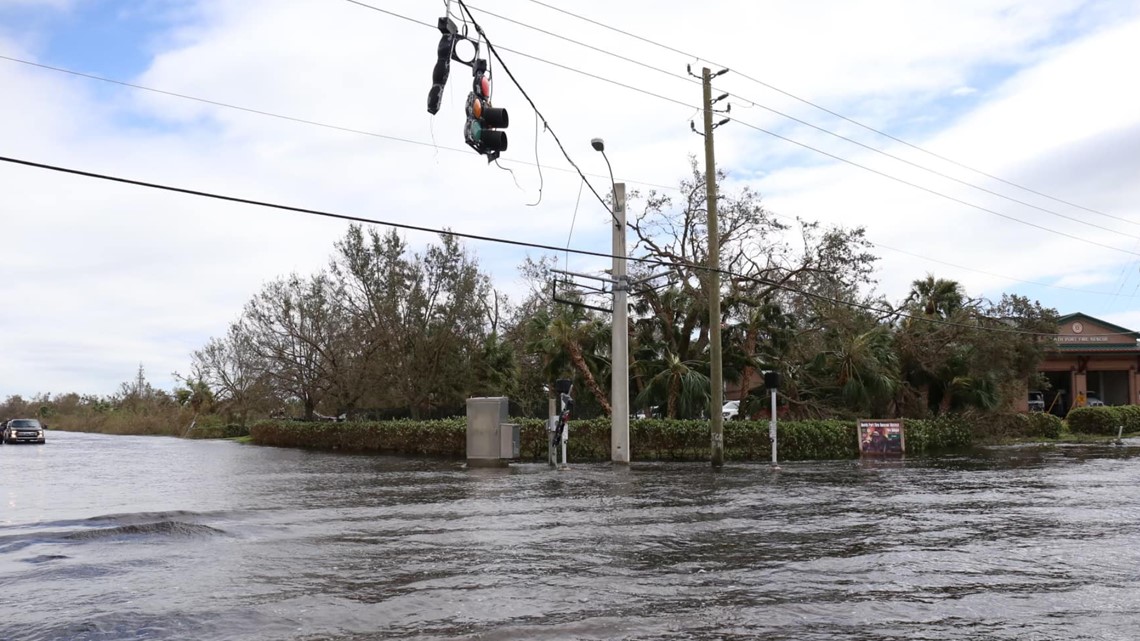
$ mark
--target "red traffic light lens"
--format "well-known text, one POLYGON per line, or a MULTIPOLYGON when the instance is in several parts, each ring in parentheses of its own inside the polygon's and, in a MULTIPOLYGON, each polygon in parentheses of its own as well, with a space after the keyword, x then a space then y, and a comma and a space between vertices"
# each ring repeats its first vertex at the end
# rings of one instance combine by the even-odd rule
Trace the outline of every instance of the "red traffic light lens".
POLYGON ((490 79, 486 76, 482 76, 480 80, 480 89, 482 96, 486 98, 490 98, 491 94, 491 86, 490 79))

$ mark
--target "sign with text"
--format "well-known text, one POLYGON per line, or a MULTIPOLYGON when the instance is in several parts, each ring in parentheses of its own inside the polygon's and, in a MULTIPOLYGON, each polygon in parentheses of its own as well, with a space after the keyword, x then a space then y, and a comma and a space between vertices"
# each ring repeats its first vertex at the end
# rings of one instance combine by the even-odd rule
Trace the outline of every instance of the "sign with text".
POLYGON ((905 435, 903 421, 899 419, 861 419, 857 420, 860 456, 885 455, 902 455, 905 450, 905 435))

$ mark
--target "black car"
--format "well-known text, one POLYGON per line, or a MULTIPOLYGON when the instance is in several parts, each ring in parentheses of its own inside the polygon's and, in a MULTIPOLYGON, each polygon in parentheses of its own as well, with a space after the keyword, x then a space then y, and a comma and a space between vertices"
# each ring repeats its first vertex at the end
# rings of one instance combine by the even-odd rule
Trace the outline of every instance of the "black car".
POLYGON ((46 442, 44 428, 38 420, 34 419, 10 419, 5 425, 0 435, 4 443, 12 444, 19 443, 35 443, 42 444, 46 442))

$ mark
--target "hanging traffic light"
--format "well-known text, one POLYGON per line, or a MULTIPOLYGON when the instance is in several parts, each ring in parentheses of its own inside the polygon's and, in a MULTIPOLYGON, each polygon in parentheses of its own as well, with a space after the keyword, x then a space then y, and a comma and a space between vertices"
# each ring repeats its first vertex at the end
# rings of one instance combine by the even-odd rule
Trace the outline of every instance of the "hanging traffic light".
POLYGON ((454 54, 454 50, 457 37, 457 26, 448 16, 438 18, 438 27, 442 35, 437 48, 437 61, 434 67, 432 77, 433 84, 429 92, 427 109, 430 114, 436 114, 440 109, 443 90, 449 77, 450 61, 454 54))
POLYGON ((498 158, 501 152, 507 149, 508 143, 506 131, 501 131, 509 126, 509 117, 506 109, 493 107, 491 101, 491 81, 486 72, 486 60, 478 59, 473 63, 473 88, 467 99, 466 108, 467 121, 464 130, 465 142, 479 153, 487 156, 489 162, 498 158))

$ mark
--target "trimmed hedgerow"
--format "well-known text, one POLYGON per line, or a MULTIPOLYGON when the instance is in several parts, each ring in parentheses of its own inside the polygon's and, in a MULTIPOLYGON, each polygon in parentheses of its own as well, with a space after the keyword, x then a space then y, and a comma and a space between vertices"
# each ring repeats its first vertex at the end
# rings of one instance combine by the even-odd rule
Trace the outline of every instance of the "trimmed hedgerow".
MULTIPOLYGON (((463 418, 432 421, 399 420, 376 422, 321 423, 289 421, 262 421, 251 427, 250 434, 253 442, 264 445, 300 447, 463 459, 466 446, 466 424, 463 418)), ((647 419, 630 421, 631 454, 634 460, 707 460, 710 455, 709 422, 700 420, 647 419)), ((847 459, 858 457, 855 423, 850 420, 781 421, 778 431, 778 454, 781 461, 847 459)), ((969 421, 958 416, 929 420, 906 420, 907 452, 921 454, 969 446, 973 440, 969 421)), ((725 457, 731 460, 767 460, 771 453, 767 421, 732 420, 725 423, 725 457)), ((602 419, 572 420, 568 450, 568 459, 576 461, 604 461, 610 458, 610 420, 602 419)), ((540 461, 546 458, 548 437, 544 422, 536 419, 519 419, 521 460, 540 461)))
POLYGON ((1058 438, 1061 434, 1064 424, 1059 418, 1051 414, 1040 412, 1028 413, 999 412, 1001 413, 969 413, 958 416, 972 426, 974 442, 1002 442, 1011 439, 1038 438, 1058 438))
POLYGON ((1064 422, 1058 417, 1052 414, 1043 412, 1036 412, 1024 415, 1029 426, 1026 437, 1060 438, 1064 427, 1064 422))
POLYGON ((378 422, 310 422, 277 420, 261 421, 251 427, 250 434, 252 442, 263 445, 402 454, 456 458, 462 456, 466 448, 465 418, 428 421, 398 420, 378 422))
POLYGON ((1067 415, 1065 421, 1068 425, 1071 432, 1080 434, 1107 435, 1115 436, 1122 425, 1124 433, 1129 433, 1140 430, 1140 407, 1134 406, 1100 406, 1074 408, 1067 415))

